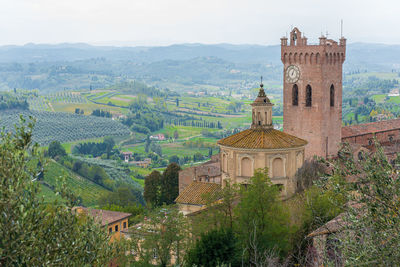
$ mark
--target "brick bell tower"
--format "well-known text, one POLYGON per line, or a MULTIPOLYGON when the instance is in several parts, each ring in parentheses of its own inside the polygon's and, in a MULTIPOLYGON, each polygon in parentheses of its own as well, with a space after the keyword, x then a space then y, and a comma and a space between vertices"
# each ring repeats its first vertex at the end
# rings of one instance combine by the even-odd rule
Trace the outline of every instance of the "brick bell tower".
POLYGON ((323 157, 328 157, 337 155, 339 143, 341 142, 342 112, 342 65, 345 60, 346 44, 346 39, 341 37, 339 43, 324 36, 319 37, 319 44, 313 45, 308 45, 306 37, 295 27, 290 34, 290 41, 285 37, 281 39, 281 59, 284 65, 283 73, 284 77, 283 82, 284 122, 283 126, 284 132, 300 137, 308 141, 305 151, 306 158, 310 158, 315 155, 323 157))

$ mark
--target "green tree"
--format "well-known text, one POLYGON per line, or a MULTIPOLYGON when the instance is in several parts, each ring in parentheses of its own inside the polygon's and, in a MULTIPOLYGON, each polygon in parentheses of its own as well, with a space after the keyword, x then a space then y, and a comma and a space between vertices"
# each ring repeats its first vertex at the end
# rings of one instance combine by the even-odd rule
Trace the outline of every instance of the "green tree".
POLYGON ((140 191, 136 189, 126 185, 121 185, 114 191, 116 192, 111 192, 107 193, 104 195, 99 199, 99 203, 102 205, 115 205, 124 207, 125 206, 135 205, 139 204, 139 199, 138 195, 140 195, 140 191))
POLYGON ((206 201, 207 212, 203 212, 197 215, 195 220, 193 220, 192 225, 192 232, 194 236, 199 236, 203 233, 208 231, 211 229, 216 229, 220 228, 227 229, 234 229, 234 224, 237 218, 234 212, 235 206, 237 205, 239 193, 237 185, 233 185, 226 179, 224 188, 217 192, 210 194, 206 194, 202 196, 206 201))
POLYGON ((179 137, 179 134, 177 130, 175 130, 173 136, 174 134, 174 138, 176 141, 179 137))
POLYGON ((398 173, 388 160, 379 144, 375 143, 376 151, 370 155, 364 155, 363 159, 356 162, 348 157, 347 161, 352 161, 352 164, 343 165, 336 164, 338 170, 342 170, 340 174, 349 174, 357 177, 358 181, 355 190, 352 194, 348 194, 352 203, 357 203, 349 208, 346 212, 344 218, 345 222, 343 231, 336 236, 339 241, 339 246, 345 266, 361 266, 365 265, 382 266, 397 266, 400 261, 400 249, 399 251, 400 238, 399 234, 400 230, 400 182, 398 173))
POLYGON ((15 134, 1 132, 0 141, 0 178, 1 182, 0 189, 0 266, 53 266, 61 264, 65 266, 85 266, 89 265, 102 266, 107 265, 116 255, 118 243, 110 243, 109 236, 93 218, 81 216, 74 216, 71 209, 77 200, 67 190, 61 190, 61 195, 67 197, 65 203, 54 202, 50 205, 46 205, 40 195, 39 183, 35 182, 37 173, 36 164, 29 166, 26 162, 39 156, 37 152, 38 146, 31 146, 33 124, 29 123, 27 129, 25 125, 17 127, 15 134))
POLYGON ((61 157, 66 155, 66 152, 64 148, 59 141, 54 141, 50 143, 48 150, 48 155, 52 158, 61 157))
POLYGON ((160 202, 168 205, 174 203, 174 201, 179 194, 179 172, 181 169, 179 165, 175 163, 170 163, 167 167, 163 174, 161 185, 161 193, 160 202))
POLYGON ((178 165, 179 161, 179 157, 176 155, 172 155, 169 159, 169 163, 177 163, 178 165))
POLYGON ((176 256, 176 260, 175 264, 179 266, 185 254, 190 245, 190 235, 188 222, 186 217, 178 211, 177 207, 167 207, 165 206, 148 214, 147 220, 143 222, 141 227, 131 230, 131 244, 139 259, 138 261, 143 264, 149 264, 155 261, 158 266, 170 266, 172 254, 176 256))
POLYGON ((155 170, 149 174, 145 179, 144 190, 144 199, 146 200, 147 204, 149 204, 154 207, 160 206, 161 205, 160 201, 161 187, 161 182, 162 178, 161 173, 155 170))
POLYGON ((111 137, 105 137, 103 142, 106 146, 106 152, 108 156, 109 156, 111 152, 115 145, 115 142, 113 138, 111 137))
POLYGON ((194 246, 188 251, 187 256, 187 266, 196 266, 200 267, 205 266, 220 266, 224 265, 229 266, 240 266, 240 251, 238 248, 237 239, 233 232, 231 228, 225 229, 215 229, 201 235, 200 239, 196 242, 194 246))
POLYGON ((240 189, 240 201, 235 210, 237 217, 237 231, 247 258, 249 265, 254 266, 259 262, 265 253, 276 251, 282 256, 290 250, 290 234, 292 231, 288 211, 284 209, 279 196, 279 187, 273 186, 268 176, 267 168, 262 170, 257 170, 247 186, 240 189))

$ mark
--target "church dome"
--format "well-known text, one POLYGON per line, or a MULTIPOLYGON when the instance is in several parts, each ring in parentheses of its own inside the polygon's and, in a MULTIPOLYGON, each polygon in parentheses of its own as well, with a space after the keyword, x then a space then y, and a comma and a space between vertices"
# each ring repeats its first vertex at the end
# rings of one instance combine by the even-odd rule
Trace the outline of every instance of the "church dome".
POLYGON ((251 128, 217 141, 219 145, 233 148, 254 149, 280 149, 302 147, 306 145, 307 141, 297 137, 275 129, 273 128, 272 109, 273 104, 271 103, 264 90, 261 77, 261 82, 259 92, 257 97, 251 105, 252 107, 252 123, 251 128))
POLYGON ((238 133, 222 139, 218 141, 218 144, 224 146, 236 148, 249 149, 271 149, 294 148, 304 146, 308 143, 305 140, 272 128, 257 128, 253 129, 249 129, 242 131, 238 133))

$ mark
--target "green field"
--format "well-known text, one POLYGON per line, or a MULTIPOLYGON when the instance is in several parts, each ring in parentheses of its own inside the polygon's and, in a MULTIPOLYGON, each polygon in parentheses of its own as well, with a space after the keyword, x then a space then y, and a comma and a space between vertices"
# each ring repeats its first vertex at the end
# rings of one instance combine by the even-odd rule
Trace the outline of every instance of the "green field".
POLYGON ((396 79, 400 80, 398 73, 388 72, 362 72, 364 73, 350 74, 346 74, 346 79, 349 78, 354 78, 358 77, 365 78, 372 76, 374 76, 380 79, 388 79, 393 80, 391 79, 396 79))
MULTIPOLYGON (((91 206, 96 205, 98 200, 101 196, 109 191, 98 185, 86 179, 81 177, 54 161, 49 161, 48 165, 46 166, 45 171, 44 182, 55 188, 60 185, 62 177, 64 178, 67 186, 74 194, 82 199, 84 205, 91 206)), ((46 187, 42 192, 46 199, 50 200, 53 199, 58 198, 52 190, 45 186, 41 188, 46 187)))
POLYGON ((132 95, 121 94, 115 91, 101 91, 103 92, 99 92, 88 94, 86 95, 87 99, 88 99, 93 102, 99 104, 106 104, 111 106, 112 105, 120 107, 128 107, 136 97, 132 95))
POLYGON ((387 103, 391 103, 400 104, 400 96, 390 96, 388 101, 387 102, 387 103))
MULTIPOLYGON (((171 137, 175 136, 174 135, 174 132, 177 131, 179 136, 179 139, 186 139, 192 137, 201 135, 201 131, 207 128, 194 127, 188 126, 180 126, 168 125, 163 127, 163 129, 156 132, 154 133, 161 133, 166 134, 171 137)), ((215 132, 219 130, 217 129, 210 129, 206 129, 211 132, 215 132)))
POLYGON ((88 139, 84 139, 77 141, 62 143, 62 145, 66 151, 68 153, 72 153, 72 149, 74 145, 76 145, 80 143, 92 142, 99 143, 103 141, 105 139, 103 138, 90 138, 88 139))
POLYGON ((377 95, 373 95, 371 98, 377 103, 384 103, 385 101, 386 95, 384 94, 381 94, 377 95))

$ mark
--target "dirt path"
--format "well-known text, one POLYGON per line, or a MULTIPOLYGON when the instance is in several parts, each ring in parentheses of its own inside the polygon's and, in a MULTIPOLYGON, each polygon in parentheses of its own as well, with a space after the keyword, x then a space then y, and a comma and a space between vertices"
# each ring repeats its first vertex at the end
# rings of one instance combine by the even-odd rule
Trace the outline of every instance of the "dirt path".
POLYGON ((52 102, 48 102, 48 104, 50 108, 54 113, 55 111, 51 103, 52 102))

